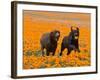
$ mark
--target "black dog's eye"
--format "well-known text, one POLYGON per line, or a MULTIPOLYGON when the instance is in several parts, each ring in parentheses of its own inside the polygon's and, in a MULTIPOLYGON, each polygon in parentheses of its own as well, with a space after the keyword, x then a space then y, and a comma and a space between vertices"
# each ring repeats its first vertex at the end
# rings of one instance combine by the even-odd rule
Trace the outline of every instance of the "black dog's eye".
POLYGON ((72 34, 73 32, 73 36, 78 36, 78 34, 77 30, 73 30, 72 34))

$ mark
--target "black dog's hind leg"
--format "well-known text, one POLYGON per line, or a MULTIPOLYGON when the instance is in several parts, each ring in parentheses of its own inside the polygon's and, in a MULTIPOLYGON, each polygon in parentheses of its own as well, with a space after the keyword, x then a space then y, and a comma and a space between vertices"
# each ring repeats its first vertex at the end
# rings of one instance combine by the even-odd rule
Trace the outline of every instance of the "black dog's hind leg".
POLYGON ((80 54, 80 50, 78 46, 77 50, 80 54))
POLYGON ((71 53, 72 49, 68 49, 67 55, 69 55, 71 53))

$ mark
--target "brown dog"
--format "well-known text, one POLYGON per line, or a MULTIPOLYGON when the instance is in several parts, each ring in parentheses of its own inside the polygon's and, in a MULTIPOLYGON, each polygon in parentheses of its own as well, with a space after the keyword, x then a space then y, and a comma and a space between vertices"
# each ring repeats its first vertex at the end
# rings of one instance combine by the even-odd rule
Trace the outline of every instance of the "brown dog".
POLYGON ((53 32, 43 34, 40 40, 42 53, 43 57, 44 55, 44 49, 46 49, 46 53, 48 57, 49 55, 49 53, 52 52, 54 56, 57 46, 57 42, 60 36, 60 32, 56 30, 52 31, 53 32))

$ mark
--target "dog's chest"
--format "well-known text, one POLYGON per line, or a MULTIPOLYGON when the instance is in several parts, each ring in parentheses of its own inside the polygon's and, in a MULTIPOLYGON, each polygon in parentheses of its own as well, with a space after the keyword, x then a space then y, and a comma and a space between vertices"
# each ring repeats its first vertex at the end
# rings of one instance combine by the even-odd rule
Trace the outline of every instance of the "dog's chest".
POLYGON ((78 42, 78 40, 72 39, 71 42, 72 45, 76 45, 78 42))

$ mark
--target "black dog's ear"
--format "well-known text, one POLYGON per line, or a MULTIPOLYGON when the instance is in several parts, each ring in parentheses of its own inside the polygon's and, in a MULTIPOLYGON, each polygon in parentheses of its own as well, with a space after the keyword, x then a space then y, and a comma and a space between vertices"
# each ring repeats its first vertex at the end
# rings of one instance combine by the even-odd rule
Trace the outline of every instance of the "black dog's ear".
POLYGON ((77 26, 77 30, 79 33, 79 28, 77 26))
POLYGON ((74 26, 71 26, 71 33, 73 31, 72 27, 74 26))

